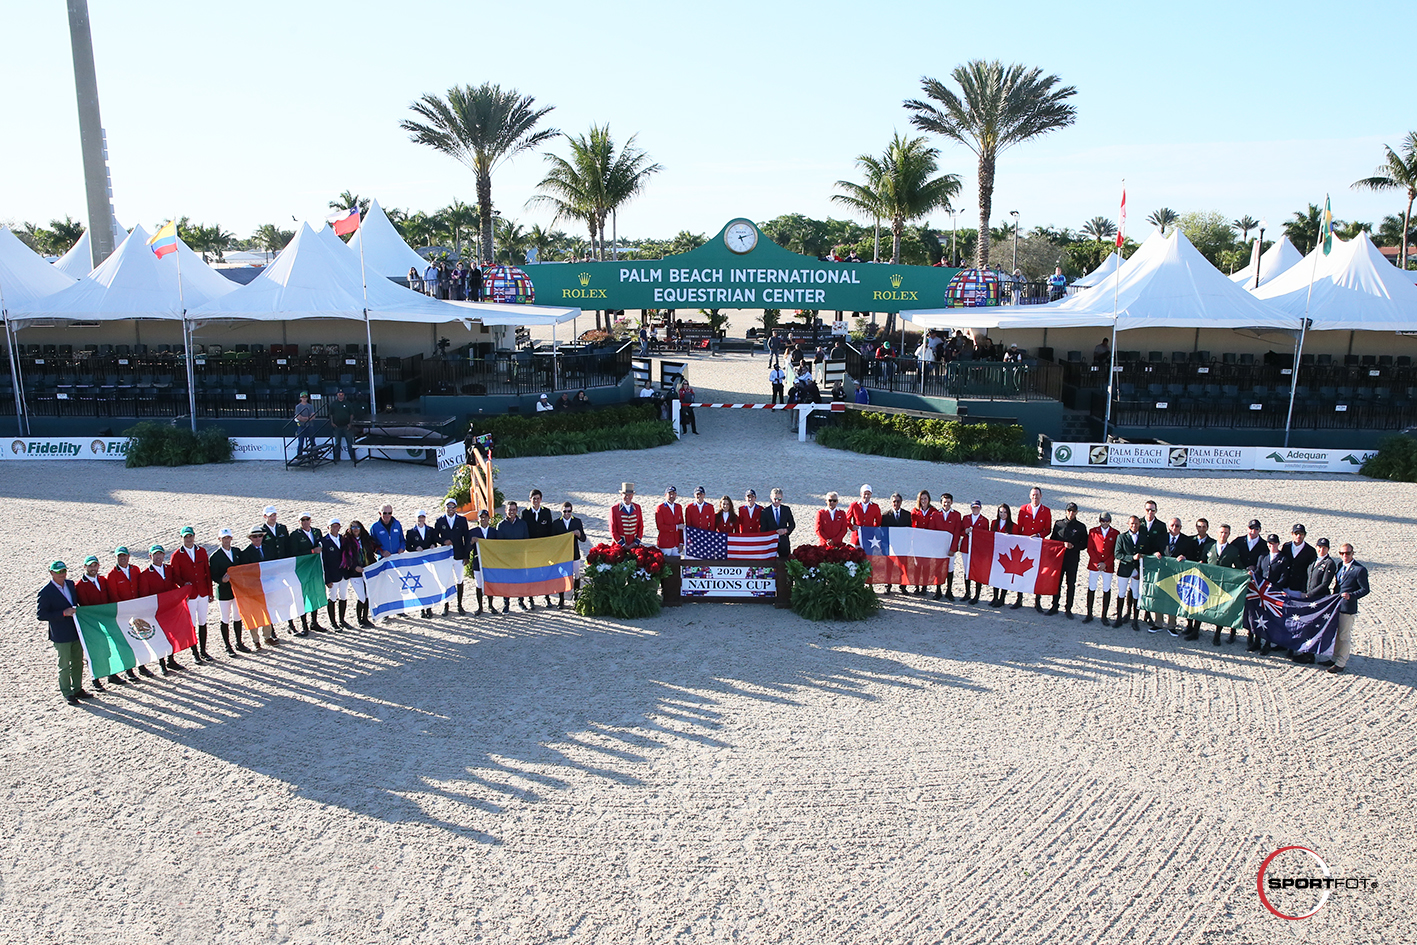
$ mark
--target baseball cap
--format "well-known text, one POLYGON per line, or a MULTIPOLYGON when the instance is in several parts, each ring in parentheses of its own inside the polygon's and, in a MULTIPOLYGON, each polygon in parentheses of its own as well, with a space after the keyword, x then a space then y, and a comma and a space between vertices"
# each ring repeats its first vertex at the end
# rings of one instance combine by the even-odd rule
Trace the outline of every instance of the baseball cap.
POLYGON ((306 397, 310 396, 308 390, 302 390, 299 394, 300 397, 306 397))
POLYGON ((1266 538, 1267 543, 1280 543, 1281 540, 1277 534, 1271 533, 1266 538))
POLYGON ((84 559, 84 565, 95 564, 99 563, 98 557, 94 555, 91 555, 84 559))
POLYGON ((677 494, 677 486, 671 485, 666 488, 666 492, 672 492, 677 494))
POLYGON ((419 509, 415 516, 419 518, 426 517, 428 513, 424 509, 419 509))
POLYGON ((161 544, 152 544, 149 549, 149 554, 165 553, 165 550, 161 544))
POLYGON ((233 533, 230 528, 223 528, 219 531, 218 536, 219 538, 224 537, 233 537, 233 533))
POLYGON ((701 485, 695 488, 695 494, 705 494, 706 490, 704 486, 701 485))
POLYGON ((313 519, 312 513, 308 512, 301 512, 299 516, 299 520, 302 521, 309 519, 313 519))
POLYGON ((1065 511, 1078 511, 1078 505, 1074 502, 1070 502, 1065 506, 1065 511))
POLYGON ((327 524, 329 526, 338 525, 342 525, 342 523, 338 517, 332 517, 327 524))
POLYGON ((270 515, 277 514, 277 510, 275 506, 271 505, 267 505, 263 510, 262 515, 270 515))
POLYGON ((978 508, 983 506, 981 500, 976 499, 971 501, 971 508, 978 508))
POLYGON ((123 545, 118 545, 114 550, 115 555, 129 555, 130 553, 128 547, 123 545))
POLYGON ((1306 534, 1306 527, 1301 523, 1296 523, 1291 530, 1291 534, 1306 534))
POLYGON ((1249 521, 1247 528, 1259 530, 1261 527, 1261 522, 1257 519, 1253 519, 1249 521))
POLYGON ((1325 537, 1322 537, 1316 540, 1316 546, 1325 547, 1330 547, 1330 543, 1329 539, 1325 537))
POLYGON ((54 573, 67 571, 67 567, 63 561, 59 560, 54 560, 49 567, 50 572, 54 573))
POLYGON ((184 537, 190 535, 195 535, 194 529, 190 526, 183 526, 179 532, 179 537, 184 537))
POLYGON ((1110 522, 1112 519, 1110 512, 1104 511, 1099 516, 1099 520, 1102 521, 1110 522))
POLYGON ((445 501, 445 507, 457 507, 457 500, 450 498, 445 501))

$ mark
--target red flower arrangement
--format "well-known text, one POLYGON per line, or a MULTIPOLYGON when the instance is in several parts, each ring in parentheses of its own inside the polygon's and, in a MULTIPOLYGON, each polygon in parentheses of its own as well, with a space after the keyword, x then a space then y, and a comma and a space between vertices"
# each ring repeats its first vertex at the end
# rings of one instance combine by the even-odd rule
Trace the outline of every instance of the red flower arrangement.
POLYGON ((638 567, 655 576, 661 575, 664 567, 664 555, 658 548, 647 546, 636 546, 626 547, 616 543, 602 543, 594 546, 587 552, 586 561, 592 565, 604 563, 613 566, 633 558, 638 567))
POLYGON ((859 563, 866 561, 867 556, 859 546, 852 545, 830 546, 808 545, 804 544, 797 547, 792 553, 791 558, 798 561, 805 567, 809 569, 817 567, 824 563, 844 564, 848 562, 859 563))

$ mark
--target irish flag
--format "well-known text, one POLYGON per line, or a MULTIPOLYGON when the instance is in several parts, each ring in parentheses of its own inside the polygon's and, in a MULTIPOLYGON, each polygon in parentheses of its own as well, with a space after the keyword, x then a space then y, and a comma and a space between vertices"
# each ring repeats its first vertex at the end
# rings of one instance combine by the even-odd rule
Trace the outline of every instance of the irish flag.
POLYGON ((196 645, 196 636, 188 604, 188 591, 184 588, 119 603, 77 607, 75 614, 82 645, 95 676, 102 677, 154 662, 175 652, 196 645))
POLYGON ((980 530, 971 533, 969 579, 1004 591, 1048 595, 1057 595, 1060 586, 1065 546, 1063 542, 1035 537, 1016 536, 1001 532, 988 532, 980 530))
POLYGON ((293 558, 278 559, 231 567, 227 571, 237 606, 246 627, 274 626, 278 622, 289 621, 325 606, 328 601, 321 558, 320 554, 308 554, 293 558))

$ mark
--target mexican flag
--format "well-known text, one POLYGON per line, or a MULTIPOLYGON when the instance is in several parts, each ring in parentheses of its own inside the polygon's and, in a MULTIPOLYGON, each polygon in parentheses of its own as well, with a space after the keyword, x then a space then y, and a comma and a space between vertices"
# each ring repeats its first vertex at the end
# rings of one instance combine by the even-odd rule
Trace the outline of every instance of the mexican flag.
POLYGON ((1238 627, 1242 625, 1250 576, 1248 571, 1170 558, 1149 557, 1142 558, 1141 597, 1138 606, 1155 613, 1169 614, 1221 626, 1238 627))
POLYGON ((978 531, 971 532, 969 579, 1008 592, 1017 592, 1041 595, 1057 595, 1060 586, 1065 546, 1063 542, 1037 537, 1016 536, 1001 532, 978 531))
POLYGON ((227 570, 237 607, 246 626, 251 628, 271 626, 317 610, 328 603, 321 554, 308 554, 293 558, 278 559, 231 567, 227 570))
POLYGON ((153 662, 196 644, 196 636, 188 604, 188 590, 182 588, 138 599, 111 604, 76 607, 75 617, 84 651, 96 678, 111 675, 153 662))

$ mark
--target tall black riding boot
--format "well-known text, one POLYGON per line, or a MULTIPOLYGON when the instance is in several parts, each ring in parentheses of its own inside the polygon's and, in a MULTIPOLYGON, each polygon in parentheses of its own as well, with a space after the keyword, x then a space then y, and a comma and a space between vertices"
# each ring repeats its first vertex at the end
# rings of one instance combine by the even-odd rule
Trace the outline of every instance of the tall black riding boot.
POLYGON ((975 582, 973 594, 971 598, 971 603, 978 603, 982 592, 982 582, 975 582))
POLYGON ((953 602, 955 599, 953 591, 953 580, 954 572, 948 570, 944 587, 944 600, 953 602))
POLYGON ((347 604, 346 600, 342 599, 338 601, 338 625, 345 629, 352 629, 346 618, 347 604))
POLYGON ((479 615, 483 613, 484 609, 483 605, 484 601, 484 591, 480 587, 474 592, 476 593, 477 607, 474 615, 479 615))
POLYGON ((211 662, 212 659, 209 654, 207 648, 208 628, 206 624, 198 625, 198 649, 202 658, 211 662))
POLYGON ((1221 643, 1221 637, 1222 627, 1216 624, 1212 644, 1218 647, 1221 643))
POLYGON ((235 652, 233 648, 230 634, 229 625, 225 622, 221 622, 219 628, 227 652, 229 656, 235 656, 235 652))
MULTIPOLYGON (((251 652, 251 648, 247 647, 243 642, 242 637, 243 628, 242 621, 238 620, 232 622, 232 630, 235 641, 235 650, 242 652, 251 652)), ((256 649, 260 649, 257 639, 257 633, 253 630, 251 635, 253 644, 256 644, 256 649)))
POLYGON ((1111 595, 1109 591, 1104 591, 1102 596, 1100 616, 1103 623, 1106 624, 1106 617, 1110 601, 1111 595))
MULTIPOLYGON (((1082 623, 1090 623, 1094 619, 1093 612, 1096 592, 1089 590, 1087 593, 1087 600, 1086 605, 1087 611, 1082 623)), ((1103 608, 1104 619, 1105 617, 1107 604, 1104 601, 1103 608)))
POLYGON ((463 583, 458 583, 456 593, 457 612, 461 615, 467 614, 463 607, 464 591, 465 587, 463 583))
POLYGON ((1124 617, 1126 597, 1123 593, 1119 592, 1116 601, 1117 606, 1112 625, 1117 628, 1121 628, 1124 623, 1124 617))
POLYGON ((1129 596, 1129 609, 1132 625, 1132 629, 1139 632, 1140 628, 1138 617, 1137 601, 1135 597, 1129 596))
POLYGON ((1016 595, 1016 599, 1014 603, 1010 605, 1010 609, 1017 609, 1021 608, 1023 602, 1022 597, 1022 593, 1019 591, 1016 595))
POLYGON ((328 600, 326 608, 328 618, 331 630, 338 630, 339 624, 337 614, 337 602, 333 600, 328 600))

